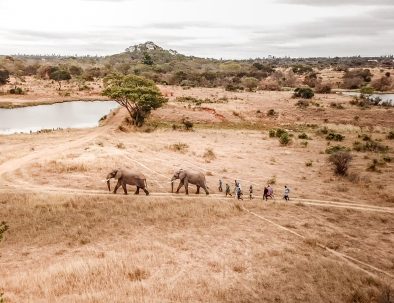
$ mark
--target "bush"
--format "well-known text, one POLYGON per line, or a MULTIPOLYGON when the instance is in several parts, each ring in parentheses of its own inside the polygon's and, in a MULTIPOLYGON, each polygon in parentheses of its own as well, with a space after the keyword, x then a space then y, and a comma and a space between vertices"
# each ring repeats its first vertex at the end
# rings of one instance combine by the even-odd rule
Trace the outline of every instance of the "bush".
POLYGON ((342 135, 337 133, 330 133, 326 136, 326 140, 333 141, 343 141, 344 138, 346 138, 342 135))
POLYGON ((206 150, 203 156, 203 158, 207 161, 205 162, 209 162, 217 158, 216 157, 216 156, 214 152, 211 148, 210 148, 206 149, 206 150))
POLYGON ((368 95, 373 94, 374 90, 373 87, 372 87, 365 86, 361 88, 360 93, 362 94, 366 94, 368 95))
POLYGON ((305 140, 309 139, 308 135, 305 133, 301 133, 303 134, 299 134, 298 137, 300 139, 305 139, 305 140))
POLYGON ((8 70, 2 69, 0 69, 0 85, 4 85, 4 84, 8 83, 10 74, 8 70))
POLYGON ((356 141, 355 143, 354 141, 353 148, 354 150, 360 152, 387 152, 389 148, 389 147, 382 144, 376 141, 367 141, 363 143, 356 141))
POLYGON ((183 120, 182 118, 182 123, 184 126, 186 130, 192 130, 194 125, 192 121, 191 123, 190 119, 189 121, 188 118, 184 118, 183 120))
POLYGON ((326 149, 325 152, 325 153, 329 154, 333 154, 338 152, 342 152, 349 151, 349 148, 348 148, 344 146, 338 145, 334 145, 336 146, 331 146, 326 149))
POLYGON ((315 87, 315 91, 316 93, 327 94, 331 93, 332 88, 331 84, 325 83, 327 84, 317 83, 315 87))
POLYGON ((296 88, 294 92, 293 97, 303 98, 304 99, 309 99, 313 98, 314 94, 314 92, 309 88, 302 88, 298 87, 300 88, 296 88))
POLYGON ((277 114, 274 109, 270 109, 267 113, 267 116, 276 116, 277 114))
POLYGON ((333 164, 335 169, 335 174, 343 176, 347 175, 348 168, 350 163, 352 159, 352 157, 350 153, 345 151, 339 151, 330 155, 329 160, 329 162, 333 164))
POLYGON ((283 145, 288 145, 291 141, 291 140, 288 133, 286 132, 284 133, 282 133, 279 139, 280 144, 283 145))
POLYGON ((188 144, 182 143, 175 143, 177 144, 173 144, 168 147, 171 150, 177 152, 183 153, 187 151, 189 147, 188 144))
POLYGON ((313 165, 313 161, 311 160, 308 161, 304 164, 308 167, 311 167, 313 165))
POLYGON ((274 137, 276 136, 276 131, 274 129, 270 129, 272 130, 269 130, 269 137, 273 138, 274 137))
POLYGON ((258 87, 259 83, 258 79, 257 79, 253 77, 246 77, 242 78, 242 84, 249 90, 247 91, 252 91, 256 89, 258 87))
POLYGON ((16 87, 11 89, 10 88, 9 93, 12 94, 19 95, 23 95, 24 93, 23 89, 20 87, 16 87))
POLYGON ((344 106, 342 104, 334 102, 332 102, 330 103, 330 107, 332 107, 338 109, 344 109, 344 106))
POLYGON ((301 99, 300 101, 299 99, 295 105, 301 108, 305 108, 309 106, 310 104, 309 100, 301 99))
POLYGON ((5 223, 7 222, 2 221, 0 224, 0 242, 3 238, 3 235, 9 228, 7 224, 5 223))
POLYGON ((394 131, 390 131, 387 136, 387 139, 392 140, 394 140, 394 131))

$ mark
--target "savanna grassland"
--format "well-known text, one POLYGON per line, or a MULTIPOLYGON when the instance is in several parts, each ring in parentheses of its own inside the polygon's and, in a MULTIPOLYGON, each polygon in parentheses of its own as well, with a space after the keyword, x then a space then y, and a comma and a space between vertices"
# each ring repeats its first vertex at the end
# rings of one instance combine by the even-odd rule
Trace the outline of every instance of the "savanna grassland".
POLYGON ((392 90, 391 61, 386 58, 371 62, 362 58, 292 60, 288 59, 225 62, 184 56, 159 49, 149 52, 135 48, 123 54, 102 58, 2 58, 1 67, 12 73, 1 89, 0 106, 4 108, 76 100, 107 100, 101 94, 104 76, 115 69, 119 72, 139 74, 156 81, 169 102, 153 112, 141 128, 131 125, 125 109, 119 108, 108 114, 96 128, 50 130, 29 134, 0 135, 0 223, 0 302, 309 302, 390 303, 394 297, 394 186, 394 123, 392 106, 339 94, 344 89, 359 89, 365 92, 392 90), (144 173, 151 195, 134 196, 132 187, 126 197, 120 189, 117 195, 108 192, 105 182, 107 172, 120 166, 144 173), (196 195, 192 186, 189 195, 171 193, 170 177, 179 168, 204 172, 211 195, 196 195), (217 191, 219 178, 233 187, 235 179, 240 180, 245 195, 242 202, 217 191), (331 157, 340 151, 351 157, 345 175, 336 175, 331 157), (59 83, 50 75, 60 70, 69 71, 72 77, 59 83), (262 190, 268 183, 273 187, 275 196, 266 202, 262 200, 262 190), (296 87, 313 88, 314 96, 293 96, 296 87), (289 203, 281 199, 285 184, 291 188, 289 203), (248 200, 249 185, 254 187, 253 200, 248 200))

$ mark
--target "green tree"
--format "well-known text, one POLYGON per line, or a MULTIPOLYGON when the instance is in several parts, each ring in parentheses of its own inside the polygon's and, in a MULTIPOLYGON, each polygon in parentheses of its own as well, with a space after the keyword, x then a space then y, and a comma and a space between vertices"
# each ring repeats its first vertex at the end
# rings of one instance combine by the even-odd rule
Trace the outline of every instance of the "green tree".
POLYGON ((149 115, 151 111, 160 107, 168 101, 161 93, 159 89, 154 82, 145 78, 133 75, 128 75, 124 76, 119 74, 115 74, 104 78, 104 88, 103 95, 107 96, 113 99, 127 110, 133 122, 133 124, 139 127, 143 125, 145 118, 149 115))
POLYGON ((246 77, 242 78, 242 84, 250 91, 252 91, 258 87, 259 83, 258 79, 257 79, 253 77, 246 77))
POLYGON ((4 69, 0 69, 0 85, 4 85, 4 84, 8 83, 9 79, 9 75, 10 75, 9 71, 4 69))
POLYGON ((144 54, 143 63, 146 65, 153 65, 154 61, 153 63, 152 57, 149 54, 145 52, 144 54))
POLYGON ((51 71, 50 76, 49 74, 50 79, 57 81, 59 85, 59 90, 61 90, 61 81, 65 80, 69 80, 71 79, 71 75, 68 71, 64 70, 56 70, 52 72, 51 71))

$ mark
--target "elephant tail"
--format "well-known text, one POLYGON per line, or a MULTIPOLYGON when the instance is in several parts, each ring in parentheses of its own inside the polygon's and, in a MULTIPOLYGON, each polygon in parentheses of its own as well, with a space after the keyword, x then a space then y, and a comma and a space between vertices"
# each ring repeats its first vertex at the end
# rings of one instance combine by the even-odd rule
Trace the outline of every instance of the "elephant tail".
POLYGON ((148 186, 146 179, 144 179, 145 187, 147 190, 148 186))

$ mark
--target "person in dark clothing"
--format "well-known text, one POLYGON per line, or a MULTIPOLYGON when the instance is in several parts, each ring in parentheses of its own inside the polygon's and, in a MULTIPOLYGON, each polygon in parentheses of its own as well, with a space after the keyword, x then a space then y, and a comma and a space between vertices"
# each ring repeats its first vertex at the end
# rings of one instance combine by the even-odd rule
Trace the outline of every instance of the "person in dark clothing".
POLYGON ((284 196, 283 198, 287 201, 289 201, 289 196, 290 190, 287 186, 286 184, 285 186, 284 192, 284 196))
POLYGON ((226 188, 225 193, 227 198, 227 194, 228 195, 232 196, 230 189, 230 187, 228 183, 226 183, 226 188))
POLYGON ((254 186, 250 185, 249 192, 249 197, 251 201, 253 198, 253 187, 254 186))
POLYGON ((263 196, 263 200, 267 200, 266 201, 268 200, 268 188, 266 187, 264 187, 263 196))
POLYGON ((223 191, 222 185, 222 181, 220 178, 219 183, 219 188, 218 186, 219 192, 221 192, 223 191))

